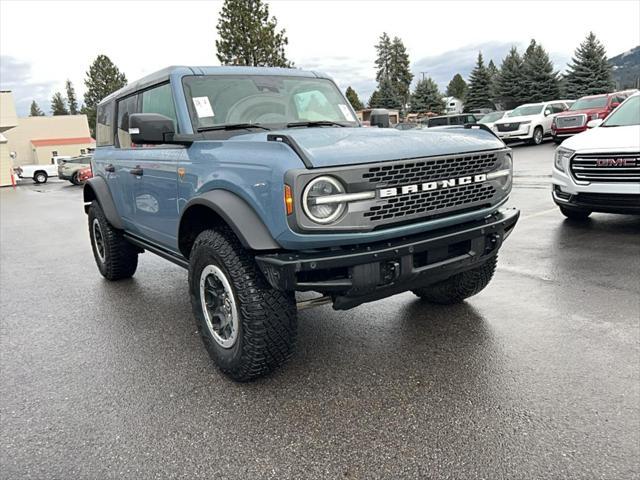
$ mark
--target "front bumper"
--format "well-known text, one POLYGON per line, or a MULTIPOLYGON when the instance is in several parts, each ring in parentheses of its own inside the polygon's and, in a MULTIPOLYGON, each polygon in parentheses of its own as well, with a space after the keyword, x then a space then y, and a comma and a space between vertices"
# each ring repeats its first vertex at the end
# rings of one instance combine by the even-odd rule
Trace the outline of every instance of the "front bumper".
POLYGON ((554 186, 552 192, 553 200, 557 205, 595 212, 607 213, 630 214, 640 214, 640 193, 636 194, 602 193, 584 193, 570 194, 562 191, 559 186, 554 186))
POLYGON ((585 126, 573 128, 556 129, 552 129, 552 135, 555 140, 565 139, 583 132, 589 128, 585 125, 585 126))
POLYGON ((496 129, 495 132, 498 137, 505 142, 512 141, 521 141, 531 139, 532 135, 532 131, 530 125, 525 125, 527 126, 521 127, 517 130, 508 132, 501 132, 496 129))
POLYGON ((516 209, 502 209, 483 219, 417 235, 377 243, 313 252, 289 252, 259 255, 255 257, 258 264, 271 285, 277 289, 287 291, 315 291, 333 296, 334 309, 348 309, 363 303, 376 300, 443 280, 457 273, 472 269, 494 256, 517 222, 520 212, 516 209))

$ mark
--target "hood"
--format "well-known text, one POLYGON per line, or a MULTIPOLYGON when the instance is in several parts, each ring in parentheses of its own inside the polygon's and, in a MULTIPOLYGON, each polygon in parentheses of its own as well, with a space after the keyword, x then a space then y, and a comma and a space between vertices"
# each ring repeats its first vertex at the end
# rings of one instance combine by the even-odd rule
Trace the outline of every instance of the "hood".
POLYGON ((568 111, 563 112, 556 115, 558 117, 562 117, 582 114, 591 115, 597 113, 607 112, 607 107, 597 107, 599 108, 594 108, 574 110, 568 111))
POLYGON ((624 150, 636 152, 640 151, 640 125, 632 125, 634 126, 614 127, 599 127, 591 129, 567 139, 562 144, 562 146, 572 150, 583 152, 589 151, 596 152, 613 152, 619 150, 624 150))
POLYGON ((352 165, 376 162, 472 152, 504 148, 503 142, 490 133, 483 130, 457 128, 442 130, 427 129, 413 130, 405 130, 355 127, 333 128, 317 128, 289 129, 277 131, 235 136, 229 141, 266 141, 268 134, 281 134, 289 136, 300 146, 314 167, 318 168, 335 166, 352 165))
POLYGON ((500 119, 493 123, 496 124, 517 123, 528 120, 532 120, 532 118, 540 116, 537 114, 535 115, 518 116, 514 117, 504 117, 500 119))

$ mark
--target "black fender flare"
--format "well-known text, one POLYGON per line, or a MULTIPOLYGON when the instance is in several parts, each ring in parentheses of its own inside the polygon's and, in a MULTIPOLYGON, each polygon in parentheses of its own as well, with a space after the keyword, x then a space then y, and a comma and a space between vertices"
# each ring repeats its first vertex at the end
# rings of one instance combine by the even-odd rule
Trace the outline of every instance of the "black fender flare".
POLYGON ((206 192, 191 199, 185 206, 181 214, 178 230, 178 239, 182 229, 184 216, 192 206, 201 205, 210 209, 218 215, 233 231, 244 247, 253 250, 276 250, 282 248, 273 238, 267 227, 251 206, 243 199, 230 191, 221 189, 206 192))
POLYGON ((95 200, 99 203, 108 221, 114 228, 123 230, 124 226, 121 218, 118 213, 107 183, 103 177, 99 176, 89 179, 85 184, 83 190, 83 196, 85 204, 85 211, 87 214, 91 202, 95 200))

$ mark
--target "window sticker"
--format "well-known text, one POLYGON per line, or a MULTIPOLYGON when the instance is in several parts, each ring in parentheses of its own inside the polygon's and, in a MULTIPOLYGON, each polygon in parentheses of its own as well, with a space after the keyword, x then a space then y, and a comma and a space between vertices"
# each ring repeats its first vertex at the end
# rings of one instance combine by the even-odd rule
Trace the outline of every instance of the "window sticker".
POLYGON ((347 121, 355 121, 355 120, 352 113, 348 107, 344 104, 337 104, 340 109, 343 115, 347 121))
POLYGON ((192 97, 193 102, 198 118, 214 117, 215 115, 211 105, 208 96, 202 97, 192 97))

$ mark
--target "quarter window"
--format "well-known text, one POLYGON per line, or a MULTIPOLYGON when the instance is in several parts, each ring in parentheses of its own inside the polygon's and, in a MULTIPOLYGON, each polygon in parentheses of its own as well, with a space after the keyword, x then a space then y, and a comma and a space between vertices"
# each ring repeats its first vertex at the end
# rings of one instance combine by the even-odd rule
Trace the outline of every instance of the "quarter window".
POLYGON ((132 147, 132 142, 129 133, 129 116, 132 114, 137 112, 137 103, 138 95, 133 95, 123 99, 118 102, 117 115, 117 132, 118 146, 121 148, 128 148, 132 147))
POLYGON ((113 145, 114 141, 113 126, 113 109, 114 105, 112 101, 106 104, 99 105, 97 109, 96 128, 96 146, 102 146, 113 145))

